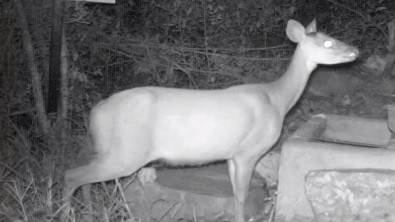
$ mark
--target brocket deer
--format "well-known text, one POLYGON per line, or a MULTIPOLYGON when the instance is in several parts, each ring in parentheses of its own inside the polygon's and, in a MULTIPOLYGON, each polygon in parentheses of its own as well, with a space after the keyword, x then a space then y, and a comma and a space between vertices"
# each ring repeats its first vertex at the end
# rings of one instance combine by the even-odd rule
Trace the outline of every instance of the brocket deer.
POLYGON ((220 160, 227 160, 231 182, 235 198, 235 222, 244 222, 244 205, 248 194, 251 177, 256 163, 278 140, 285 115, 294 105, 301 95, 312 71, 320 64, 337 64, 355 60, 359 53, 358 49, 317 31, 315 20, 305 28, 297 21, 289 20, 286 29, 286 33, 289 39, 298 44, 287 71, 277 80, 271 83, 247 84, 216 90, 192 90, 157 87, 143 87, 122 91, 101 102, 92 109, 90 119, 90 132, 95 150, 97 154, 96 158, 87 165, 66 171, 65 176, 65 195, 71 195, 76 188, 84 184, 110 180, 132 174, 151 161, 162 159, 171 164, 188 164, 195 165, 220 160))

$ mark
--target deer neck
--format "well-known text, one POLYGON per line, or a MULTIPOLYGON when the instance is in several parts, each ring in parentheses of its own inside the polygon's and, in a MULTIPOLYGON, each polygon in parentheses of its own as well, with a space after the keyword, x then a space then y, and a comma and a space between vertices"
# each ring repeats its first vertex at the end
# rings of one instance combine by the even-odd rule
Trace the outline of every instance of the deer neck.
POLYGON ((286 72, 277 80, 271 83, 269 83, 270 87, 270 95, 273 102, 278 108, 281 114, 285 116, 288 111, 293 107, 298 100, 302 94, 305 88, 308 81, 310 75, 312 71, 316 68, 317 64, 309 61, 303 53, 303 52, 298 45, 289 66, 286 72))

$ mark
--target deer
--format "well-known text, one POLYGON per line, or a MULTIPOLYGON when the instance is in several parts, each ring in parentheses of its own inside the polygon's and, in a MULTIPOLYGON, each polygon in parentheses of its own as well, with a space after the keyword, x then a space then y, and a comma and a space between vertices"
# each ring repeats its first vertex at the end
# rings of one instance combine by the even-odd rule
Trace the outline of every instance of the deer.
POLYGON ((294 20, 288 20, 286 28, 286 36, 297 45, 286 72, 276 80, 268 83, 242 84, 222 89, 204 90, 181 89, 149 86, 134 88, 119 92, 100 102, 91 109, 89 130, 96 156, 90 163, 65 172, 65 196, 71 196, 76 188, 86 184, 111 180, 133 174, 148 163, 157 160, 163 160, 172 165, 200 165, 221 160, 226 161, 235 201, 235 222, 245 222, 244 206, 248 195, 251 178, 257 161, 272 148, 280 137, 285 116, 299 99, 313 70, 320 64, 330 65, 351 62, 357 58, 359 53, 358 49, 316 30, 316 21, 315 19, 306 27, 294 20))

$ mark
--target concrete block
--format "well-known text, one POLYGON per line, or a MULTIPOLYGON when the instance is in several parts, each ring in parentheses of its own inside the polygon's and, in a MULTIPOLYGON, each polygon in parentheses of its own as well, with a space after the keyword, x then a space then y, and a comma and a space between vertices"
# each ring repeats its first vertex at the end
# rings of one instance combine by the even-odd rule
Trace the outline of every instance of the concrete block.
MULTIPOLYGON (((276 221, 314 221, 314 216, 310 205, 305 194, 305 177, 308 172, 315 170, 357 169, 369 168, 370 169, 386 169, 395 170, 395 151, 388 148, 379 148, 365 147, 361 145, 351 145, 328 142, 321 140, 317 140, 315 133, 320 126, 320 121, 329 119, 327 115, 321 115, 312 118, 284 143, 282 149, 279 172, 279 182, 277 195, 276 212, 276 221)), ((392 147, 394 143, 388 143, 388 147, 392 147)), ((331 118, 338 118, 335 116, 328 116, 331 118)))

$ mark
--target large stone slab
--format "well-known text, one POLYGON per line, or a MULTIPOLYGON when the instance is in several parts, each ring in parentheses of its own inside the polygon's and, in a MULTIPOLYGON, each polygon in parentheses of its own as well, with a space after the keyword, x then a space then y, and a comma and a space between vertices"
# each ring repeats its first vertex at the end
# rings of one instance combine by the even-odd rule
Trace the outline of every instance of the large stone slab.
MULTIPOLYGON (((124 191, 130 208, 135 216, 144 222, 149 221, 156 221, 169 222, 191 220, 216 221, 232 221, 234 217, 234 198, 226 164, 213 165, 195 168, 163 169, 156 171, 156 180, 153 182, 149 182, 142 186, 141 183, 133 183, 124 191)), ((263 212, 268 195, 264 187, 265 183, 264 179, 255 173, 252 180, 248 199, 245 208, 247 217, 251 218, 260 217, 263 212)))
MULTIPOLYGON (((314 117, 303 126, 289 139, 283 144, 280 163, 278 192, 276 210, 276 221, 314 221, 314 216, 310 205, 305 194, 304 179, 307 173, 314 170, 333 169, 359 169, 363 168, 378 169, 388 169, 395 170, 395 151, 387 148, 372 148, 372 144, 369 144, 370 148, 359 145, 348 145, 347 142, 339 143, 327 142, 321 139, 313 139, 318 136, 314 134, 322 125, 322 121, 326 121, 331 118, 337 118, 337 116, 329 115, 320 115, 314 117)), ((387 141, 389 147, 393 146, 392 142, 387 141)), ((359 144, 351 140, 350 144, 359 144)), ((386 121, 379 121, 386 125, 386 121)), ((377 140, 373 139, 369 142, 374 142, 377 140)), ((384 128, 379 127, 381 131, 384 128)))

